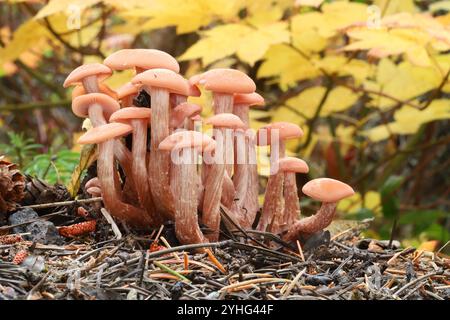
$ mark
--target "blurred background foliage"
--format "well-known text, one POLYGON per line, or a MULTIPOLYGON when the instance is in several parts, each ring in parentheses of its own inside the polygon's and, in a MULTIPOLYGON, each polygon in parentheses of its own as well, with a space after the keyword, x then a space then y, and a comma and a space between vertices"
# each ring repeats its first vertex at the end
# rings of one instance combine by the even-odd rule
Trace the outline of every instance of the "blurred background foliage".
MULTIPOLYGON (((121 48, 157 48, 172 54, 181 62, 182 73, 187 77, 213 67, 229 67, 241 69, 255 79, 258 90, 266 99, 266 107, 251 111, 252 127, 257 128, 269 121, 290 121, 301 125, 305 132, 304 138, 289 145, 290 154, 304 158, 312 168, 309 176, 298 176, 299 185, 315 177, 328 176, 347 182, 358 191, 355 196, 339 203, 340 217, 346 219, 375 218, 367 235, 378 238, 389 238, 395 229, 394 237, 402 240, 404 245, 415 245, 436 251, 449 240, 449 143, 450 1, 390 0, 354 1, 287 0, 7 0, 0 3, 0 153, 19 164, 25 172, 53 182, 67 183, 79 159, 79 146, 73 143, 81 130, 81 122, 70 111, 70 90, 63 89, 62 83, 69 72, 82 63, 100 62, 109 54, 121 48)), ((109 79, 108 84, 116 88, 130 79, 132 72, 120 72, 109 79)), ((309 212, 318 206, 304 198, 302 210, 309 212)), ((267 174, 267 161, 261 159, 262 186, 267 174)), ((200 102, 207 106, 209 97, 205 93, 200 102)))

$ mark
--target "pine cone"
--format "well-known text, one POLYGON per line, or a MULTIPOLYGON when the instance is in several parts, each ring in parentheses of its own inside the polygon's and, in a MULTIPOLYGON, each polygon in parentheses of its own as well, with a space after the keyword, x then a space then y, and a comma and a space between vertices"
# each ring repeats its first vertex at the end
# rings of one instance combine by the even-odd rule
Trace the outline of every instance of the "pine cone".
POLYGON ((16 165, 5 160, 0 157, 0 218, 7 213, 15 209, 17 204, 22 200, 25 194, 24 192, 25 186, 25 179, 18 169, 16 165))

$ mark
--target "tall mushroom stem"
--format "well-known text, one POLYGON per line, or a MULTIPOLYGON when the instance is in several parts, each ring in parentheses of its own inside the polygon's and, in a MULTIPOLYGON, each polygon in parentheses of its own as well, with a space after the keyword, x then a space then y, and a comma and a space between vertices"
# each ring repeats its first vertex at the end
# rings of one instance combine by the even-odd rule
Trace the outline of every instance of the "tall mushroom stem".
MULTIPOLYGON (((233 94, 226 94, 215 92, 213 94, 213 108, 215 114, 228 113, 232 113, 233 109, 233 94)), ((225 150, 226 153, 225 156, 226 171, 231 178, 233 167, 234 158, 233 145, 233 141, 228 139, 227 139, 226 143, 227 143, 225 150)))
POLYGON ((327 227, 332 221, 335 215, 336 211, 337 203, 335 202, 329 203, 323 202, 320 208, 317 213, 311 216, 298 220, 294 225, 290 227, 288 232, 284 238, 288 241, 292 241, 298 239, 298 235, 303 235, 307 236, 315 233, 327 227))
POLYGON ((132 172, 133 180, 139 201, 146 210, 149 216, 156 220, 155 223, 163 223, 159 216, 154 211, 155 207, 150 192, 148 181, 146 156, 147 157, 147 119, 133 119, 130 123, 133 128, 132 151, 132 155, 133 159, 132 164, 132 172))
MULTIPOLYGON (((271 175, 269 178, 268 183, 266 188, 265 199, 262 210, 262 214, 257 229, 261 231, 277 232, 278 226, 277 221, 280 219, 276 217, 283 214, 284 208, 283 188, 284 180, 284 173, 280 172, 274 172, 275 168, 276 168, 278 160, 285 155, 285 144, 283 140, 279 139, 274 139, 271 137, 270 163, 271 167, 271 175), (278 147, 273 144, 273 140, 277 141, 278 147)), ((272 137, 272 129, 270 133, 272 137)))
POLYGON ((211 233, 205 236, 212 242, 218 240, 220 224, 220 206, 222 194, 222 190, 223 182, 226 170, 225 163, 224 140, 225 138, 222 134, 221 141, 217 141, 215 157, 215 161, 208 168, 206 179, 204 183, 204 196, 202 210, 202 222, 210 229, 211 233))
POLYGON ((175 217, 174 199, 173 195, 170 189, 170 178, 169 174, 170 162, 170 152, 158 149, 159 143, 169 135, 169 92, 163 89, 152 87, 150 90, 152 101, 151 134, 151 146, 150 159, 148 167, 149 179, 151 185, 151 189, 156 208, 166 215, 170 218, 175 217))
POLYGON ((176 178, 172 187, 174 192, 177 196, 176 199, 175 228, 175 232, 179 241, 184 244, 201 243, 208 242, 208 241, 200 230, 198 223, 198 216, 197 212, 198 202, 197 173, 197 165, 193 158, 197 156, 197 151, 193 148, 184 148, 180 150, 181 164, 175 164, 173 167, 174 172, 173 174, 176 178))
POLYGON ((119 218, 127 221, 134 225, 143 227, 151 225, 144 211, 119 200, 118 192, 115 186, 114 177, 115 177, 114 160, 114 140, 109 140, 99 144, 98 175, 100 181, 103 199, 105 206, 111 214, 119 218))

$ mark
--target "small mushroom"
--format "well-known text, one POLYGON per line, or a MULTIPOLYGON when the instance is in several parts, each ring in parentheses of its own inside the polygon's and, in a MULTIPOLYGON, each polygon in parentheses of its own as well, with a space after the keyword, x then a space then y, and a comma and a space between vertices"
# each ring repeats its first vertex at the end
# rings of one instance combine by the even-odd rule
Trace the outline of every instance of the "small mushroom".
POLYGON ((193 131, 183 131, 174 133, 166 138, 159 144, 159 149, 167 151, 178 152, 178 163, 175 163, 172 174, 173 178, 171 187, 175 197, 176 214, 175 215, 175 230, 178 240, 183 244, 199 243, 208 242, 199 227, 197 211, 198 205, 198 198, 196 182, 197 170, 197 162, 198 152, 208 147, 210 148, 215 143, 211 138, 201 133, 193 131))
POLYGON ((79 138, 78 143, 83 144, 98 144, 99 150, 99 156, 97 162, 97 171, 101 186, 102 195, 105 206, 112 215, 133 225, 141 227, 149 227, 153 226, 145 211, 141 209, 123 202, 115 180, 116 174, 114 163, 114 140, 131 132, 134 129, 129 125, 122 123, 110 123, 98 127, 92 128, 79 138))
MULTIPOLYGON (((210 241, 217 241, 219 236, 220 216, 220 206, 223 189, 223 185, 227 155, 232 152, 233 130, 239 128, 243 128, 244 124, 237 116, 230 113, 223 113, 212 116, 205 122, 214 126, 214 135, 216 143, 214 162, 210 165, 204 185, 204 196, 202 209, 203 211, 202 219, 204 224, 213 232, 207 236, 210 241)), ((235 222, 239 221, 234 216, 235 222)))
POLYGON ((332 221, 335 215, 338 202, 343 199, 354 195, 354 190, 348 185, 340 181, 328 178, 319 178, 310 181, 303 186, 302 192, 315 200, 322 202, 321 208, 313 215, 299 220, 289 227, 288 232, 284 238, 288 241, 293 241, 299 238, 300 236, 307 237, 327 227, 332 221))
POLYGON ((271 232, 279 233, 287 230, 300 216, 300 207, 298 194, 295 175, 298 173, 309 173, 309 168, 306 162, 301 159, 290 157, 286 157, 279 160, 279 169, 280 173, 284 173, 284 185, 283 189, 284 205, 283 211, 275 212, 272 222, 271 232))
POLYGON ((132 83, 141 87, 150 93, 152 101, 151 134, 150 160, 148 170, 152 193, 156 207, 170 218, 175 217, 174 199, 169 187, 170 181, 169 175, 170 167, 170 153, 164 150, 159 150, 158 146, 170 133, 170 93, 182 94, 188 90, 189 85, 183 77, 173 71, 166 69, 151 69, 137 75, 132 79, 132 83))
MULTIPOLYGON (((84 118, 89 117, 94 127, 100 126, 106 124, 112 114, 121 108, 117 101, 105 94, 99 93, 90 93, 80 96, 79 96, 72 101, 72 112, 79 117, 84 118)), ((121 141, 115 141, 116 145, 114 151, 115 155, 128 178, 132 179, 131 154, 121 141)))
POLYGON ((147 130, 149 119, 151 116, 151 109, 134 107, 129 107, 118 110, 110 116, 110 122, 117 122, 130 124, 133 128, 132 151, 132 171, 133 179, 139 202, 146 210, 148 214, 155 222, 155 224, 162 223, 162 219, 156 211, 155 213, 155 206, 150 191, 150 187, 148 181, 147 167, 146 158, 147 154, 146 150, 147 144, 147 130))
POLYGON ((101 195, 101 186, 98 177, 95 177, 86 182, 85 187, 87 193, 94 197, 100 197, 101 195))
POLYGON ((283 192, 284 174, 280 173, 278 169, 278 160, 285 157, 285 141, 291 139, 296 139, 304 135, 300 127, 294 124, 286 122, 276 122, 259 129, 258 134, 258 145, 270 145, 270 155, 271 175, 267 184, 261 218, 258 224, 258 230, 262 231, 266 231, 275 214, 283 211, 283 192))
MULTIPOLYGON (((189 79, 189 82, 194 85, 203 85, 205 89, 213 92, 213 108, 215 114, 226 113, 233 113, 233 106, 234 94, 242 93, 245 94, 254 92, 256 88, 254 81, 246 74, 238 70, 221 68, 216 68, 194 76, 189 79)), ((228 163, 226 167, 227 176, 226 179, 231 179, 233 166, 233 163, 228 163)))

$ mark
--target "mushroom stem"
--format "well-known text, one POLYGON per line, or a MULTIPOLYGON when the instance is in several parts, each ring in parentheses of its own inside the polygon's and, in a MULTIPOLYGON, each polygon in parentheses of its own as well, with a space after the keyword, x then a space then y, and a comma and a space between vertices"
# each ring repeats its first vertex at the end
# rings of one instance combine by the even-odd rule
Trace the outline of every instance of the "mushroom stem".
POLYGON ((267 184, 264 203, 262 209, 262 213, 257 229, 261 231, 275 232, 271 229, 274 229, 272 224, 275 215, 279 212, 283 212, 283 174, 279 173, 270 176, 267 184))
MULTIPOLYGON (((235 151, 237 160, 234 169, 233 181, 235 186, 236 192, 235 198, 237 198, 237 209, 244 209, 239 216, 239 219, 242 227, 246 228, 250 228, 256 216, 259 206, 258 202, 259 182, 256 161, 256 143, 255 136, 250 134, 244 134, 243 140, 237 132, 235 147, 235 151), (244 161, 239 161, 242 156, 244 161)), ((242 120, 248 129, 250 125, 249 112, 249 106, 244 104, 237 104, 239 105, 234 105, 233 112, 235 114, 242 120)))
POLYGON ((210 229, 211 232, 205 236, 211 241, 217 241, 219 236, 220 220, 220 204, 221 202, 224 178, 226 173, 225 160, 225 152, 226 139, 225 135, 220 133, 225 130, 216 128, 215 131, 219 133, 219 140, 216 134, 216 148, 214 160, 214 163, 208 166, 207 175, 204 184, 203 206, 202 207, 203 212, 202 219, 204 224, 210 229))
POLYGON ((284 210, 283 219, 279 224, 281 227, 281 232, 285 231, 297 221, 300 217, 300 206, 297 186, 296 182, 295 173, 291 172, 286 172, 284 179, 284 188, 283 195, 284 193, 285 206, 284 210))
POLYGON ((156 224, 163 222, 154 212, 154 205, 149 188, 146 164, 146 158, 147 154, 146 150, 147 146, 147 119, 133 119, 130 124, 133 128, 132 157, 133 157, 132 166, 133 179, 139 201, 146 210, 149 216, 155 219, 156 224))
POLYGON ((197 166, 196 161, 192 161, 197 154, 197 151, 193 148, 184 148, 180 150, 180 159, 181 163, 173 166, 175 180, 172 186, 174 194, 176 194, 175 201, 176 210, 175 213, 175 232, 179 241, 183 244, 201 243, 208 242, 199 227, 197 210, 198 204, 197 171, 197 166))
POLYGON ((174 198, 170 188, 170 178, 169 174, 170 162, 170 152, 158 149, 159 143, 169 135, 169 101, 170 97, 168 91, 160 88, 152 87, 150 90, 152 102, 151 133, 151 146, 150 159, 148 167, 149 180, 151 185, 151 190, 156 208, 170 218, 175 217, 174 198))
MULTIPOLYGON (((226 94, 215 92, 213 94, 213 106, 215 114, 226 113, 232 113, 233 109, 233 94, 226 94)), ((226 157, 225 156, 226 171, 231 178, 232 172, 234 159, 233 152, 233 140, 227 139, 225 147, 226 157)), ((229 130, 226 132, 221 132, 224 134, 234 134, 229 130)))
POLYGON ((95 127, 103 125, 107 123, 106 119, 104 117, 103 113, 103 109, 101 105, 97 103, 90 105, 88 112, 89 118, 91 122, 93 127, 95 127))
POLYGON ((332 221, 335 215, 336 211, 337 203, 333 202, 327 203, 328 202, 323 202, 320 209, 314 215, 298 220, 295 224, 290 227, 288 232, 285 236, 286 241, 292 241, 298 239, 300 235, 307 236, 315 233, 327 227, 332 221))
POLYGON ((144 211, 120 201, 118 196, 118 192, 115 186, 114 152, 115 140, 109 140, 99 144, 98 175, 100 181, 103 199, 105 206, 109 211, 113 215, 120 219, 126 220, 127 221, 134 225, 143 227, 151 225, 144 211))
POLYGON ((92 76, 85 77, 82 81, 82 83, 86 92, 89 93, 93 93, 100 92, 100 89, 98 83, 97 75, 90 75, 92 76))

